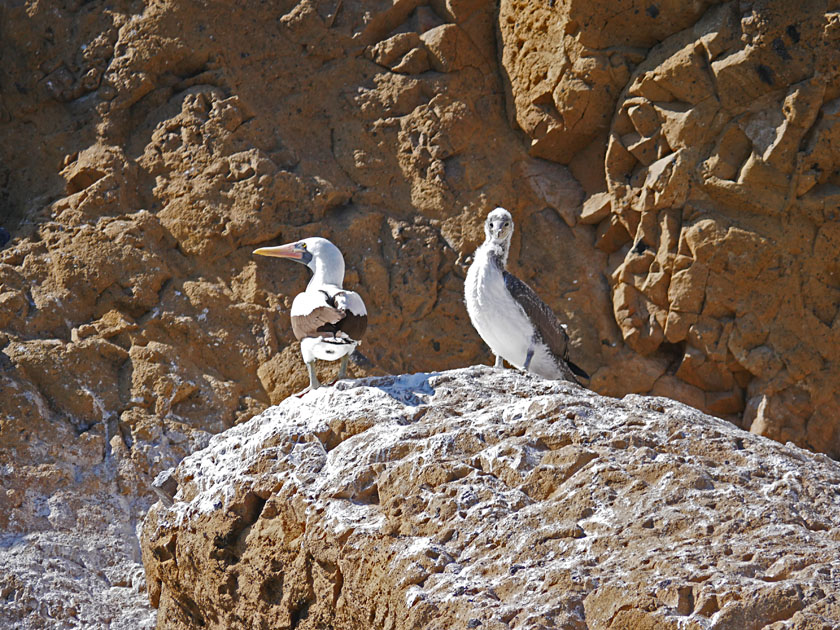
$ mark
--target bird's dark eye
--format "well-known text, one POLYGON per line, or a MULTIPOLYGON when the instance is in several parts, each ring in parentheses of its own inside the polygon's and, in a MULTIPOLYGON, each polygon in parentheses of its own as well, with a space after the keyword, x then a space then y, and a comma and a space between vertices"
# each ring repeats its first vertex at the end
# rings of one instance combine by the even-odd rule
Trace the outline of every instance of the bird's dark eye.
POLYGON ((509 226, 509 222, 507 221, 505 222, 504 223, 504 227, 508 227, 509 226))
POLYGON ((305 243, 300 243, 299 245, 301 249, 306 250, 307 248, 307 244, 305 243))

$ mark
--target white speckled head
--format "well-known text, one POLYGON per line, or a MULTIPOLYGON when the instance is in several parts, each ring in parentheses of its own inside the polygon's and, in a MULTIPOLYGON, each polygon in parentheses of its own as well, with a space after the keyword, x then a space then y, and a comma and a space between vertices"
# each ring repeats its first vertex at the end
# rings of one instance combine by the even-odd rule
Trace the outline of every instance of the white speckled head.
POLYGON ((485 235, 487 240, 497 244, 509 241, 513 232, 514 226, 513 220, 511 215, 505 208, 498 207, 489 213, 485 222, 485 235))

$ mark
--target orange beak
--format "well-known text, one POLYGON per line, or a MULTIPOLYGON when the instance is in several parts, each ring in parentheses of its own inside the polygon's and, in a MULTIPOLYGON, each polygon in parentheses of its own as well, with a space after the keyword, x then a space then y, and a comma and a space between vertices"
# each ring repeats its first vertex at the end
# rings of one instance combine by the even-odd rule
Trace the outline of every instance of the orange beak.
POLYGON ((257 255, 292 259, 295 260, 301 260, 303 257, 303 251, 295 249, 296 242, 273 247, 265 247, 256 249, 253 253, 257 255))

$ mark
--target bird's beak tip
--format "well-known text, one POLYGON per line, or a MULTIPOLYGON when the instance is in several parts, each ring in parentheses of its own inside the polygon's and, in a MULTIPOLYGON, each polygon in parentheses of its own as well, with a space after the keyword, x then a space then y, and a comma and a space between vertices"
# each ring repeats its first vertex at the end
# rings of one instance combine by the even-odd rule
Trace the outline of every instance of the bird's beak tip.
POLYGON ((295 251, 293 244, 284 245, 273 247, 262 247, 255 250, 252 253, 256 255, 285 258, 297 260, 301 258, 300 252, 295 251))

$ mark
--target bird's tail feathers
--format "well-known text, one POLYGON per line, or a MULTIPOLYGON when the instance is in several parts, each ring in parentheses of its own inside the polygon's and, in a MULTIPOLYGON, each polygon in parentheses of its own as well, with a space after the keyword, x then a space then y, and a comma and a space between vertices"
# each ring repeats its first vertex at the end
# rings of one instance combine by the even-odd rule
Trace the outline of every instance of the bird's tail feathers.
POLYGON ((567 361, 568 366, 575 376, 582 378, 588 381, 590 378, 589 374, 577 365, 571 361, 567 361))
POLYGON ((374 363, 363 354, 356 348, 350 355, 350 360, 356 365, 361 368, 365 369, 369 369, 374 367, 374 363))

